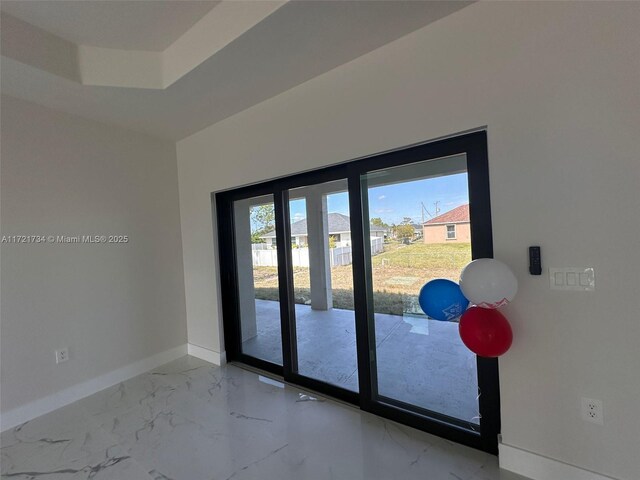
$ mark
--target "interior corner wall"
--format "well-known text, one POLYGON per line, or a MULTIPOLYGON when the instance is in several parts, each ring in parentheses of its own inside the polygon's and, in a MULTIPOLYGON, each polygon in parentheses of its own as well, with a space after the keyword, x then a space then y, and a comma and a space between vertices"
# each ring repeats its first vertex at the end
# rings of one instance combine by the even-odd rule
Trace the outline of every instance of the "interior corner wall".
POLYGON ((640 373, 637 264, 640 233, 640 87, 638 56, 640 49, 640 2, 479 2, 178 142, 178 161, 189 341, 221 351, 218 283, 214 255, 210 193, 216 191, 323 166, 475 128, 487 126, 495 256, 511 266, 519 279, 520 293, 505 311, 513 326, 515 340, 512 348, 500 361, 502 431, 504 444, 621 479, 637 480, 640 469, 640 373), (541 244, 543 267, 582 266, 596 268, 596 290, 590 293, 550 291, 548 277, 528 275, 527 246, 541 244), (605 420, 603 427, 585 422, 580 417, 581 396, 604 400, 605 420))
POLYGON ((1 248, 2 275, 1 282, 1 404, 3 415, 65 390, 186 344, 186 320, 175 144, 52 110, 14 98, 1 96, 1 224, 3 236, 26 235, 48 236, 127 235, 128 243, 2 243, 1 248), (69 347, 69 361, 56 366, 54 350, 69 347))

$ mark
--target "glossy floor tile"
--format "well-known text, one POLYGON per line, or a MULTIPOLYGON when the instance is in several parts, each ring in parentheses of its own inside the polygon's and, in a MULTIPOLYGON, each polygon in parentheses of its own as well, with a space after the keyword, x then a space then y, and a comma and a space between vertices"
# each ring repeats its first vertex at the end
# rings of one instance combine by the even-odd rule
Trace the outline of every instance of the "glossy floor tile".
POLYGON ((393 479, 468 480, 514 480, 522 478, 498 470, 496 457, 438 438, 272 380, 234 366, 217 367, 192 357, 183 358, 2 433, 1 440, 1 475, 3 479, 68 479, 277 480, 389 480, 393 479))

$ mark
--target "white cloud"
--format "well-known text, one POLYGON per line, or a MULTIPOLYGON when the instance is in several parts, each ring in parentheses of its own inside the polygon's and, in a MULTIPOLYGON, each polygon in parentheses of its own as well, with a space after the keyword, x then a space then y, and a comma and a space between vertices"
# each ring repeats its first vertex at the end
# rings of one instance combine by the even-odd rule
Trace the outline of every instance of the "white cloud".
POLYGON ((380 195, 378 198, 378 200, 384 200, 386 197, 386 195, 380 195))
POLYGON ((305 218, 303 214, 301 213, 296 213, 293 217, 293 221, 296 222, 304 219, 305 218))

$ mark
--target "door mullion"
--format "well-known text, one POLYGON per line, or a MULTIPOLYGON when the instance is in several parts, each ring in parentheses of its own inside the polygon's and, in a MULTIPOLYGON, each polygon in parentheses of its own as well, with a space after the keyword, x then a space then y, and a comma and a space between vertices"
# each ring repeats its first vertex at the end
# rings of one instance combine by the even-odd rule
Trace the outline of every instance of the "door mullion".
POLYGON ((375 394, 374 389, 376 384, 375 355, 375 351, 371 350, 371 345, 375 345, 375 340, 371 337, 375 334, 369 326, 369 315, 373 315, 373 310, 367 290, 367 281, 369 277, 365 261, 367 249, 365 243, 365 239, 362 190, 360 180, 360 173, 353 168, 348 178, 349 203, 352 246, 352 258, 354 301, 357 352, 360 399, 360 406, 366 410, 373 400, 375 394))
POLYGON ((274 191, 275 222, 278 268, 278 278, 281 324, 281 329, 284 378, 288 380, 298 371, 297 350, 296 334, 292 260, 290 244, 289 194, 287 189, 274 191))
MULTIPOLYGON (((472 237, 472 250, 473 258, 493 258, 493 244, 491 228, 490 190, 487 139, 486 132, 480 132, 474 141, 467 144, 467 166, 469 174, 469 190, 472 237)), ((479 402, 480 422, 483 439, 484 448, 495 453, 497 448, 495 439, 501 430, 500 423, 500 405, 498 363, 498 358, 485 358, 477 357, 477 371, 479 391, 479 402)))
POLYGON ((226 320, 224 332, 227 357, 229 361, 236 360, 241 352, 240 318, 236 299, 238 298, 237 289, 236 253, 234 233, 234 219, 232 201, 224 195, 220 195, 215 203, 215 195, 212 193, 212 205, 217 213, 218 241, 219 251, 227 251, 230 255, 220 256, 220 269, 223 280, 221 288, 223 294, 222 301, 223 316, 226 320))

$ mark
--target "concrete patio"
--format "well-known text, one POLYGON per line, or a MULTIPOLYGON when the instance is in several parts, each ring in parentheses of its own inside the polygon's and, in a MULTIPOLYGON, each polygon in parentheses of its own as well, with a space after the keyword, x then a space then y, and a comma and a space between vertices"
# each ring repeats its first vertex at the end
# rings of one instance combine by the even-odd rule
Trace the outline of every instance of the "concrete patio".
MULTIPOLYGON (((462 343, 458 334, 458 324, 428 320, 424 317, 375 314, 379 394, 388 397, 467 421, 478 422, 476 358, 462 343)), ((310 306, 296 304, 297 343, 300 374, 356 391, 358 387, 354 312, 340 309, 312 310, 310 306)), ((274 301, 256 300, 257 335, 243 343, 243 353, 276 363, 282 364, 279 303, 274 301)))

